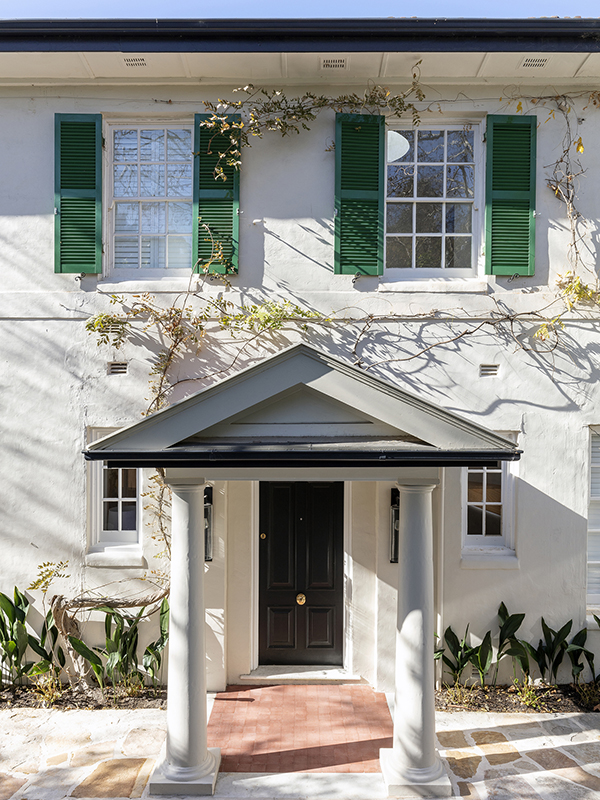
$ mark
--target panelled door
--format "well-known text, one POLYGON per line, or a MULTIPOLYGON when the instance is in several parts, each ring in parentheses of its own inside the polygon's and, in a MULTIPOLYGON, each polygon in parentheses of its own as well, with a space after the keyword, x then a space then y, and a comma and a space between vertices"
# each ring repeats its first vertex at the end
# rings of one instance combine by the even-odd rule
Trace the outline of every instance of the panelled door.
POLYGON ((259 664, 343 665, 343 482, 260 482, 260 527, 259 664))

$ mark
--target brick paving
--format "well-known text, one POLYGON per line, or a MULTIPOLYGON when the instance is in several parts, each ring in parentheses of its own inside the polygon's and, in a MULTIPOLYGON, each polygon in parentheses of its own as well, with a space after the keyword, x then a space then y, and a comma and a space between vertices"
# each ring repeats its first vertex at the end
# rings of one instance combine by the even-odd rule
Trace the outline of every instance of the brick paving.
POLYGON ((310 772, 379 773, 379 748, 392 746, 392 722, 384 694, 375 692, 367 685, 278 685, 260 687, 230 686, 227 691, 217 694, 208 726, 209 745, 222 748, 222 772, 310 772))

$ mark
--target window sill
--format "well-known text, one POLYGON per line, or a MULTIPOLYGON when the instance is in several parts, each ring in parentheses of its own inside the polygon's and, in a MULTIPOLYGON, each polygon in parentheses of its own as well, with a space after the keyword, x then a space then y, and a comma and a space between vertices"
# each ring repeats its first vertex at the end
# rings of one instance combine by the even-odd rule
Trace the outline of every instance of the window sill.
POLYGON ((388 292, 401 293, 405 292, 416 293, 481 293, 488 294, 490 287, 488 280, 474 279, 462 279, 424 278, 420 280, 408 280, 388 281, 382 278, 378 286, 378 292, 388 292))
POLYGON ((100 568, 140 568, 147 569, 147 562, 138 546, 133 547, 129 546, 113 545, 109 545, 105 546, 99 545, 90 550, 85 557, 85 564, 87 567, 100 568))
POLYGON ((497 548, 495 549, 470 551, 464 549, 461 556, 460 565, 461 569, 519 569, 519 561, 514 551, 507 548, 497 548))

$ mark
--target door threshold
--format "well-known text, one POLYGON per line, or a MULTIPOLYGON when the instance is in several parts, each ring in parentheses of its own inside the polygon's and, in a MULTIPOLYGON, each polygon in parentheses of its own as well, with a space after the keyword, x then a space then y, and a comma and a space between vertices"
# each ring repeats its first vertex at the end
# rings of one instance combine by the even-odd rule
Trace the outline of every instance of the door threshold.
POLYGON ((260 666, 245 675, 240 675, 239 680, 240 685, 317 684, 352 684, 367 683, 361 676, 350 674, 341 667, 304 665, 279 665, 277 666, 260 666))

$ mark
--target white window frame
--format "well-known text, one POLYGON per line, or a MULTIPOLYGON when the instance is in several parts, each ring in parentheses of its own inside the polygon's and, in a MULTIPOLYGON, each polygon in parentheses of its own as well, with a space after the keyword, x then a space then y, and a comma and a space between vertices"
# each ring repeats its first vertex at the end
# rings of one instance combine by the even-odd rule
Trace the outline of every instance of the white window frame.
MULTIPOLYGON (((145 566, 142 551, 142 505, 141 501, 143 473, 137 468, 136 521, 136 531, 131 531, 110 533, 103 531, 103 474, 104 464, 100 461, 87 462, 88 506, 88 548, 85 562, 89 566, 145 566)), ((86 439, 89 444, 115 432, 118 428, 90 428, 86 439)))
MULTIPOLYGON (((416 129, 408 125, 392 124, 386 127, 384 194, 384 245, 382 282, 387 283, 432 280, 436 279, 445 283, 455 280, 463 281, 485 276, 485 261, 483 251, 485 216, 485 148, 483 142, 484 121, 480 119, 455 119, 437 122, 426 120, 416 129), (467 126, 474 132, 474 162, 475 172, 472 229, 472 267, 468 269, 460 269, 430 268, 432 269, 386 267, 387 233, 387 131, 430 130, 463 130, 467 126)), ((397 198, 400 202, 404 201, 408 202, 411 198, 397 198)))
POLYGON ((588 552, 589 540, 589 533, 600 534, 600 529, 594 528, 590 528, 590 509, 593 502, 600 508, 600 495, 592 495, 592 469, 593 465, 592 458, 592 440, 594 436, 600 437, 600 426, 590 426, 590 430, 588 446, 588 460, 589 470, 587 508, 588 506, 588 514, 586 544, 586 603, 588 608, 596 609, 600 608, 600 594, 591 594, 588 590, 588 570, 590 565, 598 565, 600 562, 590 560, 588 552))
MULTIPOLYGON (((461 517, 462 539, 462 556, 515 556, 515 527, 514 522, 515 500, 515 476, 514 462, 503 461, 500 466, 501 474, 501 503, 502 507, 501 536, 470 535, 467 533, 468 507, 468 467, 461 468, 461 517)), ((473 469, 482 469, 478 467, 473 469)))
MULTIPOLYGON (((104 154, 103 226, 104 256, 103 274, 109 282, 139 281, 144 282, 169 279, 189 279, 192 267, 175 269, 163 268, 114 268, 115 200, 127 202, 127 198, 114 198, 113 154, 114 140, 113 133, 115 129, 132 129, 189 128, 192 135, 192 151, 194 140, 194 117, 190 115, 182 115, 170 117, 155 116, 149 117, 131 115, 123 117, 108 116, 103 119, 103 135, 105 143, 104 154)), ((192 204, 193 202, 193 165, 192 167, 192 204)))

